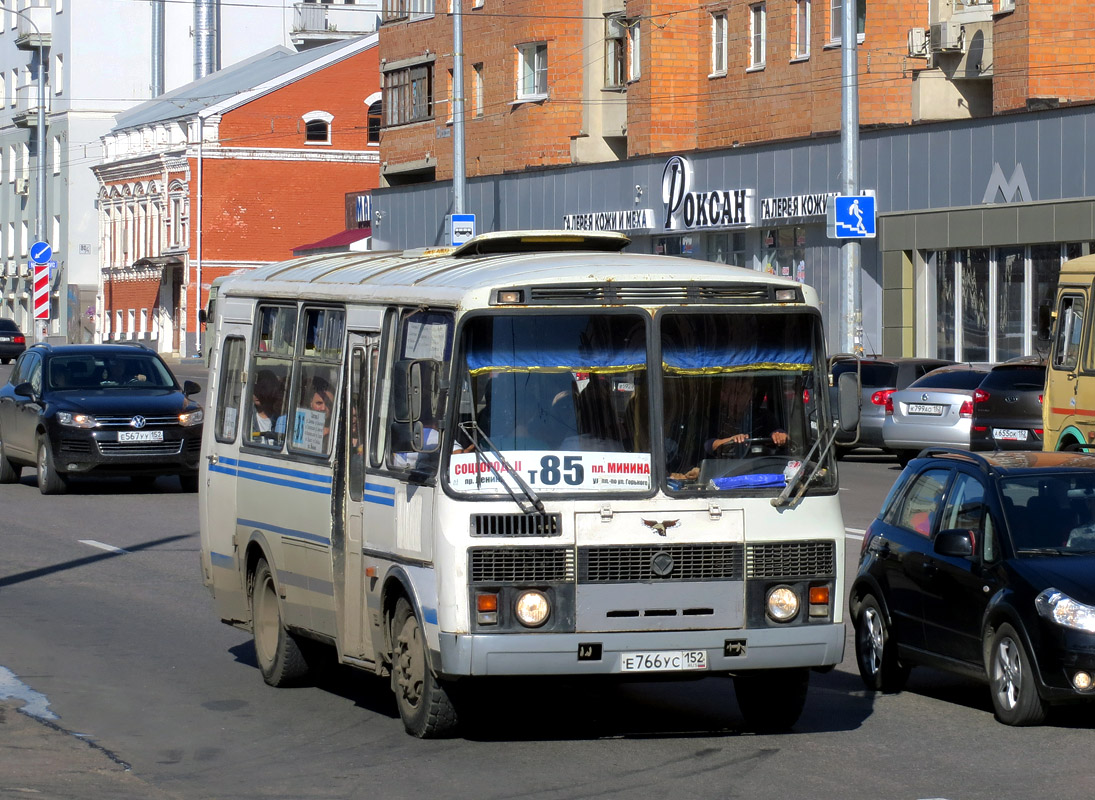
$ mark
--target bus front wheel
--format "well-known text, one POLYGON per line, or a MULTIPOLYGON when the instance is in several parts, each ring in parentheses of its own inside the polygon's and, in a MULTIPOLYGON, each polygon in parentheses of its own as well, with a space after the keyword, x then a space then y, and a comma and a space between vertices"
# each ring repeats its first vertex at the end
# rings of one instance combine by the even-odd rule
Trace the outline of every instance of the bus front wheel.
POLYGON ((437 738, 447 735, 455 729, 457 721, 456 709, 446 688, 432 673, 428 662, 422 628, 409 602, 402 598, 397 602, 392 620, 392 687, 396 697, 397 706, 407 732, 418 738, 437 738))
POLYGON ((285 628, 281 617, 279 600, 273 574, 268 562, 263 558, 258 561, 251 586, 251 601, 253 636, 257 662, 266 683, 276 687, 292 685, 300 681, 308 672, 308 664, 296 641, 285 628))
POLYGON ((733 679, 737 701, 747 728, 758 733, 778 733, 790 730, 799 718, 804 708, 809 684, 809 668, 786 668, 737 673, 733 679))

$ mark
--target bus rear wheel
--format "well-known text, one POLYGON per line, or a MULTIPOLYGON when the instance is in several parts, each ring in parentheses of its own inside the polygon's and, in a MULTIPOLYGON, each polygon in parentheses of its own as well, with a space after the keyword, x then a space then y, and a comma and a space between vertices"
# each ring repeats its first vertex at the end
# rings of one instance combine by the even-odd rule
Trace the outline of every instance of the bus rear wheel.
POLYGON ((809 668, 788 668, 761 670, 754 672, 743 672, 733 676, 736 698, 747 728, 758 733, 777 733, 789 731, 799 719, 804 708, 809 685, 809 668))
POLYGON ((258 561, 251 586, 251 601, 253 636, 257 662, 266 683, 276 687, 288 686, 299 682, 308 673, 308 664, 296 641, 286 629, 281 618, 279 601, 272 571, 267 561, 263 558, 258 561))
POLYGON ((407 732, 417 738, 438 738, 451 734, 458 723, 456 709, 448 690, 432 673, 428 662, 422 629, 409 602, 401 597, 397 602, 391 624, 392 646, 392 687, 395 694, 397 706, 407 732))

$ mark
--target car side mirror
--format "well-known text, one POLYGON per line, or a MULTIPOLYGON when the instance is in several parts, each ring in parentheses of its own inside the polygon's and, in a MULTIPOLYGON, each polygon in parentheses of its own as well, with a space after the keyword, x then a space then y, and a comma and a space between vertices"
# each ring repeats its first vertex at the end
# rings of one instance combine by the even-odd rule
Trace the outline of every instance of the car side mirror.
POLYGON ((944 556, 967 558, 972 557, 974 553, 973 535, 970 530, 952 529, 940 531, 936 536, 933 547, 935 552, 944 556))
POLYGON ((24 382, 16 385, 13 389, 13 393, 17 396, 33 399, 35 398, 35 393, 32 385, 28 382, 24 382))
POLYGON ((859 426, 861 410, 860 405, 862 400, 858 374, 850 370, 839 375, 838 380, 838 412, 840 429, 845 432, 855 431, 859 426))
POLYGON ((199 393, 201 389, 200 385, 194 381, 190 380, 185 380, 183 386, 183 394, 188 397, 195 394, 199 393))

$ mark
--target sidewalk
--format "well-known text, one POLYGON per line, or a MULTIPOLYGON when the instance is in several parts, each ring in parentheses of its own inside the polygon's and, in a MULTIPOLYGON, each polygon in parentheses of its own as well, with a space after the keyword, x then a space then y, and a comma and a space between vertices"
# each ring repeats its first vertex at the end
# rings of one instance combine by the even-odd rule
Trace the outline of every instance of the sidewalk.
POLYGON ((52 800, 171 800, 172 796, 161 791, 135 776, 120 759, 98 746, 67 731, 55 724, 21 713, 18 709, 24 705, 22 701, 0 700, 0 799, 42 797, 52 800))

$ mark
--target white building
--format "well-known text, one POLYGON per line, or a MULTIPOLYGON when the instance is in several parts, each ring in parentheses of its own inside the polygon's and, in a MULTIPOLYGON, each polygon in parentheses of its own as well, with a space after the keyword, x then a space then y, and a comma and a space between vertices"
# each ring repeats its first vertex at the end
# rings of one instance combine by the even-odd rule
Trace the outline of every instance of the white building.
POLYGON ((90 168, 102 160, 102 138, 113 126, 116 113, 278 44, 303 49, 377 29, 381 0, 340 4, 254 0, 244 4, 171 0, 0 0, 0 316, 14 319, 26 333, 34 332, 29 246, 40 236, 52 245, 56 267, 48 335, 72 342, 91 341, 95 327, 94 311, 99 264, 99 236, 96 203, 98 183, 90 168), (45 61, 45 214, 38 220, 38 59, 45 61))

